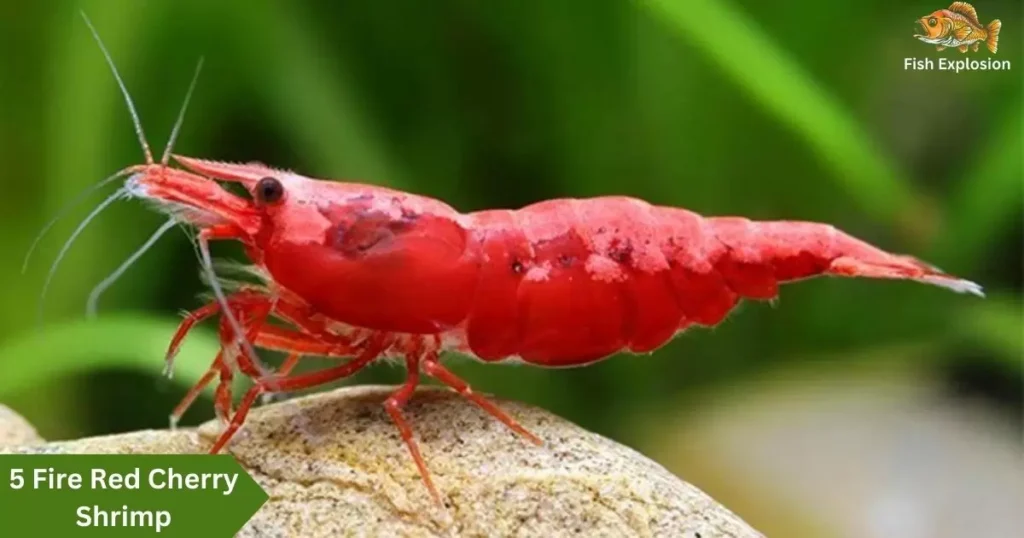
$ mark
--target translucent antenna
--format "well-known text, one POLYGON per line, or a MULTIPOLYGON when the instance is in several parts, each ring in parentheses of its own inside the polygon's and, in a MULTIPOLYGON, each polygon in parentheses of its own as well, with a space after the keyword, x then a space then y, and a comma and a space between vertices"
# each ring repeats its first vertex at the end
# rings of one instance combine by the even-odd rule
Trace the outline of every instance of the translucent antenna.
POLYGON ((73 208, 81 202, 89 195, 101 188, 114 181, 123 177, 127 172, 121 171, 88 188, 67 204, 47 223, 34 239, 24 258, 22 268, 22 275, 26 272, 31 257, 41 240, 50 229, 73 208))
POLYGON ((167 165, 174 145, 178 136, 192 95, 204 62, 204 58, 200 57, 195 70, 194 75, 188 89, 177 119, 175 123, 161 159, 161 164, 167 165))
POLYGON ((143 148, 146 164, 153 164, 153 156, 145 136, 144 131, 133 101, 113 61, 111 56, 103 43, 98 33, 87 16, 84 11, 79 11, 102 52, 110 68, 123 95, 132 118, 135 130, 140 143, 143 148))
POLYGON ((90 294, 87 304, 87 316, 92 319, 96 316, 98 301, 101 295, 108 289, 143 255, 160 239, 163 235, 177 224, 176 219, 170 218, 154 232, 148 240, 141 246, 112 273, 95 287, 90 294))
POLYGON ((41 324, 44 310, 44 301, 49 287, 60 263, 69 250, 73 243, 91 221, 100 213, 116 201, 125 197, 128 195, 126 190, 123 188, 116 191, 110 196, 98 205, 78 226, 64 244, 50 268, 43 286, 39 301, 38 314, 38 319, 41 324))

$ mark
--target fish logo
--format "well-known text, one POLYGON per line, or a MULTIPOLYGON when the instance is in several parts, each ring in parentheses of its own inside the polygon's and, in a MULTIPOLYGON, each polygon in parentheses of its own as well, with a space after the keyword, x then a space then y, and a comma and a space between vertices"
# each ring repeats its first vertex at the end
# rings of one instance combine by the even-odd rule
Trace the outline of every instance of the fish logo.
POLYGON ((941 51, 948 47, 955 47, 962 53, 967 53, 969 46, 973 51, 977 52, 982 41, 992 54, 997 53, 999 32, 1001 28, 1001 23, 997 18, 985 26, 980 22, 975 9, 972 5, 965 2, 953 2, 948 9, 938 10, 917 20, 924 33, 913 36, 926 43, 936 45, 937 50, 941 51))

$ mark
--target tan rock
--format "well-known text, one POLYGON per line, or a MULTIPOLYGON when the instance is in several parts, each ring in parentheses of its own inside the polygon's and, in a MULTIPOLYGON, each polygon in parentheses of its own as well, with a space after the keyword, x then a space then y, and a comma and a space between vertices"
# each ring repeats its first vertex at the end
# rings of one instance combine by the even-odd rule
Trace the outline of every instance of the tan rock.
POLYGON ((13 411, 4 405, 0 405, 0 447, 10 446, 25 445, 42 442, 43 440, 29 422, 13 411))
MULTIPOLYGON (((433 504, 398 433, 381 405, 393 387, 366 386, 346 388, 254 409, 229 449, 269 494, 270 499, 240 532, 240 536, 656 536, 694 538, 763 536, 717 502, 638 453, 537 408, 504 400, 496 403, 545 441, 543 448, 532 445, 459 396, 448 391, 422 388, 407 406, 406 414, 447 507, 443 510, 433 504)), ((204 451, 214 440, 221 426, 212 421, 195 430, 149 431, 55 443, 17 450, 86 453, 135 452, 184 453, 204 451)))

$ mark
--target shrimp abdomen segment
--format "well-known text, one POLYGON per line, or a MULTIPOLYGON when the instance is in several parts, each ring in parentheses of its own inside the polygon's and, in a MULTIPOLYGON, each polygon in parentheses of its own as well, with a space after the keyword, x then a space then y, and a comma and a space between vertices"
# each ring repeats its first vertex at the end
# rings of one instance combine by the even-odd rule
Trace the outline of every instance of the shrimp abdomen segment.
POLYGON ((467 323, 467 343, 474 354, 484 360, 498 360, 515 355, 528 362, 552 366, 584 364, 626 349, 642 353, 658 347, 678 331, 683 313, 675 299, 669 265, 659 247, 657 223, 648 204, 624 197, 605 197, 585 200, 563 199, 535 204, 517 211, 491 211, 471 214, 484 261, 474 305, 467 323))
POLYGON ((472 242, 478 250, 481 263, 472 306, 466 320, 466 341, 474 355, 484 361, 498 361, 518 353, 520 346, 518 292, 527 264, 532 257, 532 249, 522 230, 514 221, 513 212, 505 210, 480 211, 472 215, 472 242))
POLYGON ((533 205, 517 212, 515 216, 532 250, 532 256, 527 262, 517 294, 519 337, 519 354, 525 361, 546 364, 579 364, 611 354, 626 345, 630 305, 627 293, 629 276, 616 262, 597 255, 583 217, 575 209, 581 202, 574 200, 558 200, 533 205))

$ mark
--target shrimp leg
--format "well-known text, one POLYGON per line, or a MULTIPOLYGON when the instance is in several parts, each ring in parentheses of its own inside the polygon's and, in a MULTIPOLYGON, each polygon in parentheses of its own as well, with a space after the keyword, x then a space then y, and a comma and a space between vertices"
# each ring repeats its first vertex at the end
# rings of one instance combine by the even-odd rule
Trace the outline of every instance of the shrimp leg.
POLYGON ((482 395, 475 393, 468 384, 441 364, 437 355, 433 354, 424 358, 422 365, 423 369, 426 374, 448 386, 517 433, 523 436, 531 442, 539 446, 543 445, 543 441, 534 434, 521 425, 492 402, 482 395))
MULTIPOLYGON (((305 333, 272 325, 265 325, 255 328, 250 325, 247 329, 250 339, 257 348, 288 352, 289 355, 278 370, 277 375, 288 375, 303 356, 321 356, 343 358, 352 356, 356 350, 350 339, 336 336, 326 341, 321 337, 315 337, 305 333)), ((171 425, 176 424, 206 386, 210 384, 220 372, 221 381, 218 387, 215 402, 218 415, 223 418, 230 416, 230 385, 233 375, 225 362, 222 350, 217 355, 211 367, 186 394, 171 414, 171 425)), ((197 321, 213 315, 215 303, 211 303, 188 315, 183 325, 188 323, 188 329, 197 321)), ((237 358, 242 371, 253 378, 262 377, 244 354, 237 358)), ((221 345, 228 345, 231 339, 225 333, 221 345)), ((222 321, 222 331, 229 331, 231 327, 222 321)))
MULTIPOLYGON (((417 353, 407 353, 406 358, 407 376, 403 385, 384 402, 385 409, 397 427, 431 496, 438 505, 442 504, 439 494, 435 486, 413 435, 411 427, 402 414, 402 410, 415 391, 419 381, 419 366, 420 358, 417 353)), ((437 355, 431 352, 428 357, 437 355)))
MULTIPOLYGON (((190 389, 172 412, 169 419, 172 429, 176 426, 180 419, 206 386, 220 373, 220 382, 215 393, 215 410, 218 417, 224 422, 231 416, 231 384, 233 380, 233 371, 225 361, 224 353, 230 351, 229 346, 234 345, 234 335, 226 319, 222 319, 220 329, 221 350, 217 354, 210 368, 190 389)), ((167 353, 167 366, 170 367, 183 339, 195 324, 212 316, 220 309, 219 304, 211 303, 191 312, 185 317, 174 337, 167 353)), ((246 331, 250 341, 254 338, 269 314, 271 303, 264 301, 264 304, 255 303, 258 307, 255 318, 246 331)), ((237 307, 239 317, 247 321, 249 318, 242 315, 249 313, 241 308, 244 299, 255 302, 259 298, 250 292, 238 292, 231 297, 235 302, 229 303, 232 308, 237 307)), ((238 366, 246 375, 258 376, 259 372, 244 353, 238 353, 238 366)))
MULTIPOLYGON (((188 312, 180 323, 173 336, 165 356, 166 370, 170 372, 174 359, 179 351, 186 337, 196 325, 221 312, 221 305, 215 300, 192 311, 188 312)), ((270 298, 260 291, 252 288, 245 288, 228 296, 228 303, 233 308, 247 305, 255 305, 270 304, 270 298)))
POLYGON ((210 454, 216 454, 227 444, 244 422, 249 411, 259 396, 268 392, 278 392, 298 390, 317 386, 353 375, 378 357, 385 347, 386 339, 382 334, 375 338, 353 359, 341 365, 314 372, 292 376, 268 376, 255 378, 255 384, 247 391, 225 430, 221 434, 210 449, 210 454))
POLYGON ((214 400, 215 412, 218 418, 223 424, 227 424, 232 416, 232 409, 233 397, 231 389, 234 373, 232 369, 222 360, 219 370, 220 374, 220 380, 215 392, 214 400))
MULTIPOLYGON (((277 375, 269 376, 250 375, 255 383, 246 393, 221 434, 209 450, 213 455, 223 449, 244 423, 247 415, 257 399, 263 394, 298 390, 314 387, 353 375, 376 359, 389 346, 390 338, 386 333, 374 333, 355 357, 341 365, 306 374, 289 376, 284 366, 277 375)), ((440 504, 440 496, 413 435, 412 428, 402 414, 402 410, 414 393, 419 381, 421 349, 414 349, 405 354, 408 374, 404 384, 384 402, 385 409, 397 427, 432 498, 440 504)), ((286 364, 288 372, 301 354, 310 352, 330 356, 349 356, 359 347, 342 337, 334 337, 335 342, 324 342, 311 335, 271 326, 265 326, 253 338, 256 346, 261 347, 266 344, 275 349, 289 349, 293 352, 286 364)), ((484 409, 492 409, 507 419, 506 424, 533 439, 537 439, 486 400, 482 400, 484 409)), ((223 389, 225 372, 230 370, 222 363, 222 385, 218 389, 218 396, 230 389, 223 389)), ((426 361, 436 364, 437 354, 432 352, 426 355, 426 361)), ((460 383, 468 391, 468 386, 452 374, 453 383, 460 383)), ((224 407, 221 395, 218 399, 218 410, 224 407)), ((244 371, 246 362, 240 358, 239 365, 244 371)), ((431 371, 446 372, 443 368, 431 371)))
MULTIPOLYGON (((256 288, 244 288, 227 296, 227 303, 233 308, 247 307, 253 309, 271 308, 271 313, 310 334, 314 334, 324 339, 332 340, 337 337, 328 331, 325 325, 312 319, 305 305, 289 297, 271 297, 263 290, 256 288)), ((165 356, 168 372, 185 338, 196 325, 221 312, 222 308, 218 301, 212 301, 186 314, 172 338, 165 356)))
MULTIPOLYGON (((224 362, 223 350, 226 345, 230 345, 230 325, 222 323, 221 330, 222 351, 218 354, 210 368, 189 390, 170 415, 170 422, 172 429, 203 390, 220 374, 221 380, 215 395, 215 408, 218 416, 225 420, 230 414, 231 395, 230 384, 233 378, 233 374, 224 362)), ((186 314, 172 338, 165 356, 165 370, 170 373, 174 360, 185 338, 197 324, 221 312, 221 304, 217 301, 212 301, 186 314)), ((271 298, 262 290, 250 286, 227 296, 227 303, 231 309, 237 309, 239 317, 245 313, 243 307, 261 311, 268 310, 262 317, 266 317, 278 302, 271 298)), ((293 352, 282 366, 278 373, 288 374, 301 358, 293 352)), ((258 371, 247 357, 243 357, 242 366, 250 376, 259 377, 258 371)), ((250 342, 259 334, 249 336, 250 342)), ((292 306, 290 310, 294 311, 297 307, 292 306)))
MULTIPOLYGON (((175 428, 183 415, 187 411, 202 392, 217 376, 224 367, 222 357, 222 352, 218 352, 213 364, 197 382, 193 385, 182 399, 173 410, 170 416, 171 429, 175 428)), ((228 410, 217 407, 216 411, 219 417, 228 410)), ((215 406, 220 402, 215 398, 215 406)))

